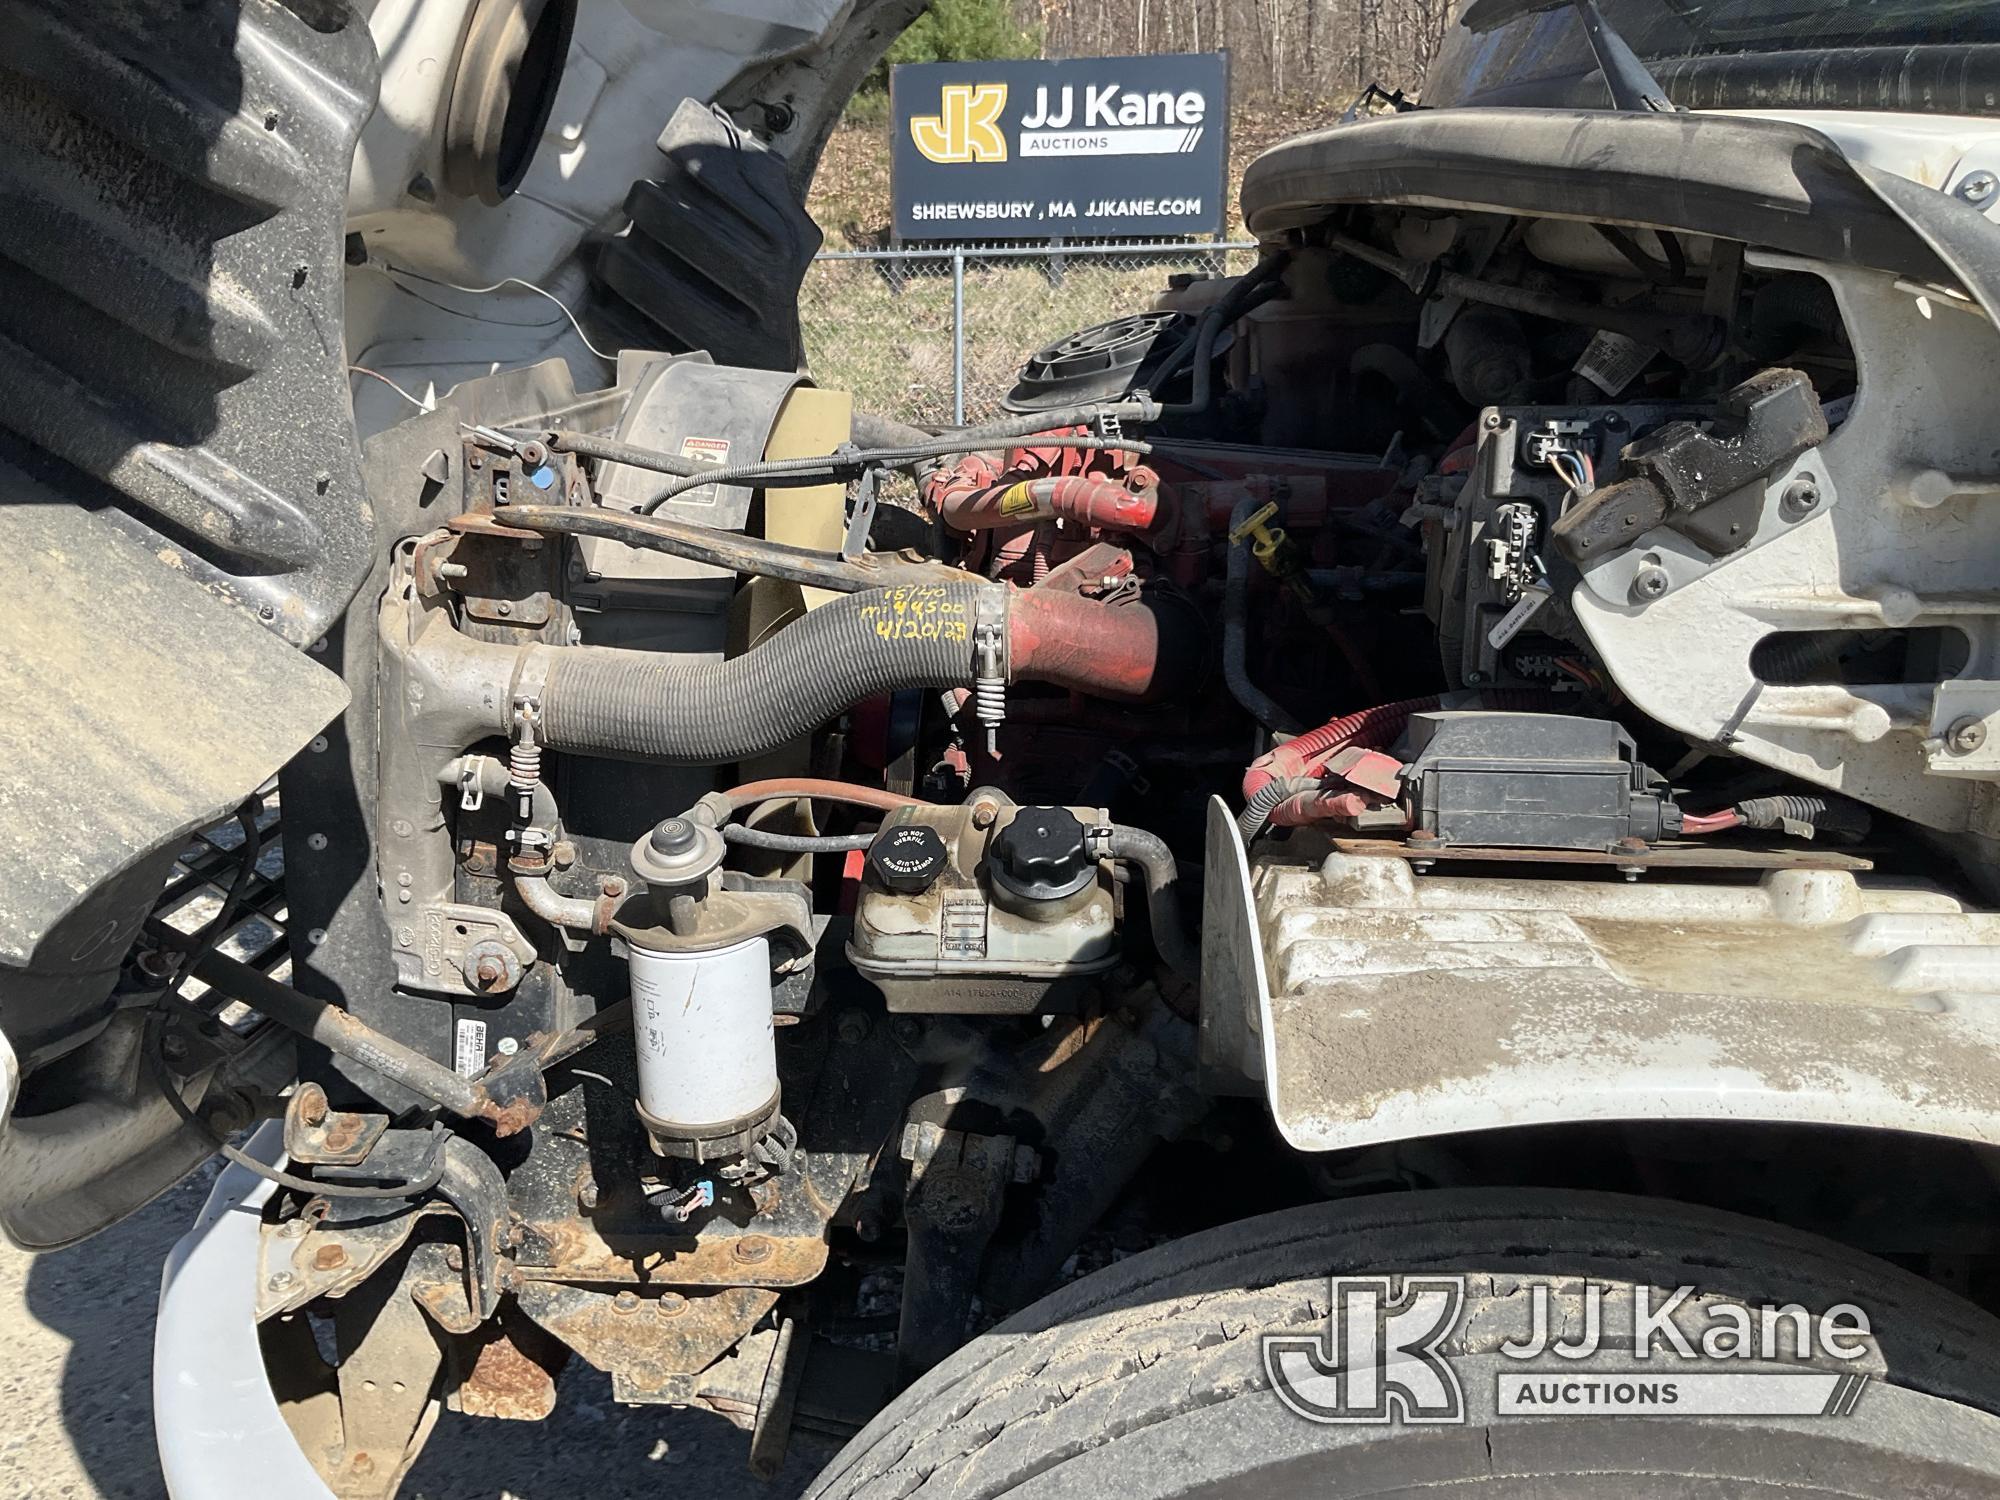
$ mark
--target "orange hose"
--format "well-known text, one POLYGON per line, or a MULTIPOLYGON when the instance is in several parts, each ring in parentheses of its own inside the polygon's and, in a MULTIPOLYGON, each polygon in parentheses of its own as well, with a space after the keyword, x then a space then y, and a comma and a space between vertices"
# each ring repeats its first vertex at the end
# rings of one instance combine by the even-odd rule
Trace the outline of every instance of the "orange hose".
POLYGON ((782 778, 752 782, 723 792, 734 812, 761 802, 788 798, 804 798, 893 811, 905 808, 923 808, 937 805, 919 799, 864 785, 818 778, 782 778))

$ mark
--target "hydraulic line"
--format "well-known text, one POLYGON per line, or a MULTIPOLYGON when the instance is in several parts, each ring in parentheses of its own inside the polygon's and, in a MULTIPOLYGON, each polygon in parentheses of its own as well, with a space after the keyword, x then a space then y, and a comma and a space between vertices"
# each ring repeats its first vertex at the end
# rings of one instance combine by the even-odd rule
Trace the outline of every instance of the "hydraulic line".
MULTIPOLYGON (((996 437, 967 433, 901 449, 857 450, 818 457, 761 462, 730 467, 710 467, 699 475, 672 477, 664 489, 641 508, 643 514, 652 514, 660 506, 686 492, 712 484, 732 484, 759 487, 810 487, 871 468, 899 468, 918 462, 991 447, 996 437)), ((1038 436, 1036 446, 1119 450, 1140 454, 1151 453, 1151 444, 1134 438, 1094 436, 1038 436)))
MULTIPOLYGON (((1299 727, 1292 715, 1251 681, 1248 670, 1249 586, 1252 566, 1251 539, 1246 534, 1228 545, 1223 622, 1223 666, 1225 681, 1234 700, 1261 725, 1274 733, 1296 733, 1299 727)), ((1230 532, 1237 532, 1248 517, 1258 508, 1258 501, 1248 498, 1239 503, 1231 517, 1230 532)))
POLYGON ((495 515, 511 526, 545 533, 600 537, 746 574, 758 575, 836 592, 851 593, 903 583, 969 577, 944 564, 866 553, 852 563, 831 554, 663 517, 602 508, 543 505, 511 505, 495 515))
POLYGON ((1198 951, 1189 943, 1181 923, 1178 865, 1170 848, 1155 833, 1127 825, 1110 825, 1097 851, 1100 857, 1127 862, 1140 871, 1147 894, 1148 915, 1154 947, 1165 967, 1192 986, 1200 983, 1200 964, 1198 951))

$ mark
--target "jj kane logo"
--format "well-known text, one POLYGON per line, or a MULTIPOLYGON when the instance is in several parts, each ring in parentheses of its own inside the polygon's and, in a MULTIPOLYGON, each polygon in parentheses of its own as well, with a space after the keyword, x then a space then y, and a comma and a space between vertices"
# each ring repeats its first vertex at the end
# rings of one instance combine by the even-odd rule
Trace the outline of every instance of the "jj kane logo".
POLYGON ((1004 162, 1008 155, 1006 137, 998 122, 1009 95, 1006 83, 943 86, 938 115, 914 117, 910 121, 911 137, 917 148, 927 159, 942 164, 978 162, 1004 162))
MULTIPOLYGON (((1194 153, 1206 131, 1207 99, 1199 89, 1131 91, 1112 83, 1036 87, 1033 108, 1015 121, 1014 144, 1020 157, 1165 155, 1194 153)), ((926 159, 941 164, 1004 162, 1009 159, 1009 141, 1001 120, 1010 93, 1005 83, 943 84, 937 114, 910 118, 911 140, 926 159)))
POLYGON ((1854 1411, 1869 1379, 1859 1366, 1875 1349, 1866 1312, 1843 1302, 1815 1315, 1802 1305, 1756 1306, 1700 1297, 1693 1287, 1609 1289, 1592 1282, 1560 1291, 1548 1283, 1530 1283, 1508 1312, 1526 1312, 1526 1326, 1495 1346, 1482 1337, 1476 1351, 1465 1336, 1466 1277, 1331 1277, 1327 1329, 1321 1334, 1264 1335, 1263 1366, 1274 1393, 1293 1413, 1316 1423, 1465 1423, 1469 1405, 1461 1371, 1481 1367, 1480 1351, 1501 1356, 1491 1409, 1499 1416, 1628 1415, 1842 1416, 1854 1411))

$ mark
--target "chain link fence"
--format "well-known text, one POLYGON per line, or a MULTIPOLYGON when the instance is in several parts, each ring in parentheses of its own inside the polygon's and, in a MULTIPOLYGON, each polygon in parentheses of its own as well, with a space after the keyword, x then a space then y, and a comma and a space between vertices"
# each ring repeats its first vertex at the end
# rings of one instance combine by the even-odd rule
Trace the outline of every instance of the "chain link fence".
POLYGON ((1074 331, 1150 307, 1175 275, 1215 276, 1241 274, 1255 263, 1254 241, 1158 244, 883 250, 824 252, 811 265, 801 290, 800 309, 810 369, 821 386, 852 391, 858 408, 927 426, 978 422, 1002 414, 1000 405, 1027 356, 1074 331))

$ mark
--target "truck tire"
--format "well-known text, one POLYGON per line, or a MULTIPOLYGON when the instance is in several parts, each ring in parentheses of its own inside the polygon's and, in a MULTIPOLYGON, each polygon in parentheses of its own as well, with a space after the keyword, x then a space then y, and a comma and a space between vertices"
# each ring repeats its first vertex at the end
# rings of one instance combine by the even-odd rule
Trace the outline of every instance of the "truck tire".
POLYGON ((1530 1190, 1451 1190, 1319 1204, 1239 1222, 1150 1250, 1062 1289, 964 1347, 908 1389, 848 1444, 809 1491, 808 1500, 1094 1500, 1442 1496, 1618 1497, 1998 1496, 2000 1485, 2000 1319, 1887 1263, 1807 1233, 1693 1206, 1608 1194, 1530 1190), (1871 1328, 1860 1369, 1871 1376, 1850 1416, 1573 1415, 1536 1419, 1496 1415, 1496 1379, 1523 1368, 1497 1349, 1526 1330, 1525 1279, 1558 1278, 1558 1309, 1580 1310, 1582 1279, 1605 1285, 1608 1308, 1624 1288, 1697 1286, 1700 1303, 1860 1305, 1871 1328), (1271 1393, 1258 1334, 1324 1332, 1329 1275, 1470 1274, 1464 1315, 1440 1351, 1460 1377, 1467 1415, 1463 1424, 1321 1424, 1296 1416, 1271 1393))

